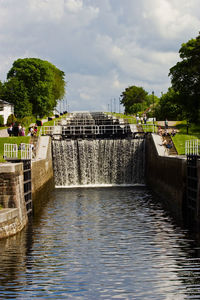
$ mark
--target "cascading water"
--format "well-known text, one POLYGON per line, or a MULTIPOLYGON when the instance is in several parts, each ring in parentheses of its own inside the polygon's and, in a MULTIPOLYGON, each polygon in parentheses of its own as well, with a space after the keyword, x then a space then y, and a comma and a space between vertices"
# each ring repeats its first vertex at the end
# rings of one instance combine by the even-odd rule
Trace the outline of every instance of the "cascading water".
POLYGON ((78 139, 76 140, 55 140, 52 142, 54 169, 55 185, 68 187, 72 186, 99 185, 125 185, 144 184, 144 139, 78 139))

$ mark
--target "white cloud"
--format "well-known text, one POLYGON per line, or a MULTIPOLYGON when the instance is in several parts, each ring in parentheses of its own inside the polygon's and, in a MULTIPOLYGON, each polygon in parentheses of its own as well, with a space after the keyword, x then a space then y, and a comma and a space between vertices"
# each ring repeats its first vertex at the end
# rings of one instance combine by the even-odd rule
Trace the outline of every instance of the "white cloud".
POLYGON ((169 70, 179 59, 178 52, 182 43, 197 36, 200 26, 199 0, 113 0, 23 0, 19 1, 11 0, 0 0, 0 79, 5 80, 7 73, 15 59, 25 57, 37 57, 48 60, 64 71, 66 75, 66 81, 69 80, 68 97, 71 108, 87 110, 92 109, 106 109, 111 98, 118 98, 123 90, 128 86, 133 84, 143 86, 149 93, 153 90, 159 95, 161 91, 166 91, 170 84, 168 76, 169 70))

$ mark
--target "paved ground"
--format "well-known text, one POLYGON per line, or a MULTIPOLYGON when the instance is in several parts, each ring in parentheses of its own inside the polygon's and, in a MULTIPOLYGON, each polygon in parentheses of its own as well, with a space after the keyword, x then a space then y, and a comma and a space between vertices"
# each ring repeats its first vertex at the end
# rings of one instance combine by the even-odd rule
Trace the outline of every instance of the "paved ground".
MULTIPOLYGON (((168 126, 171 127, 175 127, 177 122, 175 121, 168 121, 168 126)), ((165 125, 165 121, 157 121, 157 124, 160 126, 164 127, 165 125)))
POLYGON ((9 136, 7 132, 7 129, 3 129, 1 130, 0 131, 0 137, 8 137, 9 136))

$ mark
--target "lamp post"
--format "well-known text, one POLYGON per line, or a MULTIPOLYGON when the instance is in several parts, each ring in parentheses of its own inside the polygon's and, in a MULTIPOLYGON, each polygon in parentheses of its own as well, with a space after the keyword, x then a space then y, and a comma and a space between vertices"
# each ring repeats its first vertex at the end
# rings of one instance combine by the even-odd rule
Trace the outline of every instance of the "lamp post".
POLYGON ((154 91, 152 91, 152 95, 153 105, 153 125, 154 123, 154 91))

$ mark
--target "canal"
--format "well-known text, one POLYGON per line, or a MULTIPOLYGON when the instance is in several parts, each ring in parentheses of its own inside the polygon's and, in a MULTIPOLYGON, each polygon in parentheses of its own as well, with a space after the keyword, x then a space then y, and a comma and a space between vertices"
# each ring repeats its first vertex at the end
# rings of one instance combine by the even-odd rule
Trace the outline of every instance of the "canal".
POLYGON ((176 224, 146 188, 136 188, 132 187, 122 188, 108 188, 56 189, 37 213, 28 227, 16 236, 0 241, 0 251, 1 255, 0 266, 0 299, 90 299, 152 299, 157 300, 200 299, 200 254, 198 245, 188 232, 176 224))

